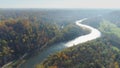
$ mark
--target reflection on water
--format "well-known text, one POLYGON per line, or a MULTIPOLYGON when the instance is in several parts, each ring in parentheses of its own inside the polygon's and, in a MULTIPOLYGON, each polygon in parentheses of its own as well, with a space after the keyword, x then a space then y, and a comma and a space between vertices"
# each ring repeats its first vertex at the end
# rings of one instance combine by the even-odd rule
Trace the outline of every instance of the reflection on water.
POLYGON ((86 42, 92 40, 93 40, 101 36, 100 30, 99 32, 97 29, 96 29, 87 25, 81 24, 79 23, 81 22, 85 20, 86 20, 86 18, 78 21, 76 21, 76 25, 80 26, 81 27, 89 29, 91 32, 90 33, 86 35, 80 36, 66 43, 65 46, 70 47, 74 45, 75 45, 86 42))

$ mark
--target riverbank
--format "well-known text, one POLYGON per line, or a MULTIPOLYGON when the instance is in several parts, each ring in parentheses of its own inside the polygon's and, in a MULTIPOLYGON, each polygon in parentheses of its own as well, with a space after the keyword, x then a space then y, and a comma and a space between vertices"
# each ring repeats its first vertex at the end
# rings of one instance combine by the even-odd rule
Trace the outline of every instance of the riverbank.
POLYGON ((100 37, 101 35, 101 33, 96 29, 92 27, 85 25, 81 24, 81 22, 82 22, 87 19, 81 19, 83 20, 76 21, 76 25, 82 27, 90 29, 92 31, 90 33, 86 35, 80 36, 74 39, 74 42, 73 40, 66 43, 60 43, 50 47, 50 48, 45 49, 44 51, 40 53, 36 56, 35 56, 28 60, 18 68, 34 68, 35 65, 43 61, 50 55, 55 53, 59 51, 61 51, 66 48, 70 47, 72 45, 76 44, 76 41, 77 43, 77 44, 86 42, 92 40, 93 40, 100 37), (85 41, 80 41, 82 39, 85 41), (73 43, 70 45, 68 44, 73 43), (76 40, 77 38, 77 41, 76 40))
MULTIPOLYGON (((26 62, 26 60, 32 59, 29 57, 33 57, 37 55, 38 54, 40 53, 38 52, 43 52, 45 50, 50 49, 48 48, 53 46, 54 47, 52 44, 49 44, 54 41, 57 43, 63 42, 63 40, 65 44, 65 41, 68 41, 82 35, 88 34, 89 32, 89 30, 85 29, 87 30, 80 28, 78 25, 77 27, 75 23, 72 23, 70 24, 65 27, 64 26, 64 30, 63 28, 60 34, 58 33, 57 32, 58 36, 57 34, 58 38, 57 36, 55 40, 55 37, 53 41, 53 39, 51 39, 50 43, 46 43, 45 45, 41 45, 43 46, 39 48, 39 47, 36 48, 28 52, 27 51, 27 56, 25 53, 21 58, 20 56, 19 60, 15 60, 11 65, 8 66, 12 66, 15 67, 20 66, 21 62, 24 63, 22 62, 26 62), (61 35, 62 33, 62 37, 61 35), (69 37, 70 36, 72 37, 69 37)), ((55 46, 58 44, 54 44, 55 46)), ((61 46, 60 48, 62 49, 61 46)), ((6 68, 8 68, 7 66, 6 68)), ((63 47, 64 49, 64 46, 63 47)))
POLYGON ((86 18, 83 19, 75 22, 77 26, 78 25, 80 27, 82 27, 84 29, 89 29, 91 32, 88 34, 78 37, 77 38, 72 40, 65 44, 65 46, 70 47, 74 45, 79 45, 77 44, 83 43, 88 41, 93 40, 97 38, 101 37, 101 35, 100 31, 93 27, 83 24, 80 23, 88 19, 86 18))

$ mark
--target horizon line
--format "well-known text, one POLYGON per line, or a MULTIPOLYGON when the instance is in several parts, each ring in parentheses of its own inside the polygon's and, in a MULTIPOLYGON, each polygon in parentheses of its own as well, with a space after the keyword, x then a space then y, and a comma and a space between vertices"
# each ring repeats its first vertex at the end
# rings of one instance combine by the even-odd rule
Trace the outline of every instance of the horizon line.
POLYGON ((39 7, 41 8, 37 7, 30 7, 32 8, 24 7, 11 7, 5 8, 7 7, 4 8, 0 7, 0 9, 106 9, 115 10, 113 9, 117 10, 115 9, 120 10, 120 8, 66 8, 68 7, 64 8, 45 8, 47 7, 43 8, 39 7))

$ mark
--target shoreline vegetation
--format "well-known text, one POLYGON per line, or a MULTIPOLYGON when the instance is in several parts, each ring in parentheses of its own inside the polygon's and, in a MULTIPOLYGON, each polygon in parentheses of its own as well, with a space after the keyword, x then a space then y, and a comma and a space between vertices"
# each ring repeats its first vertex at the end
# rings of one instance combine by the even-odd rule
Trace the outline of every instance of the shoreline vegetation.
POLYGON ((107 43, 105 43, 101 42, 101 38, 93 41, 91 41, 87 42, 83 44, 78 44, 78 46, 74 46, 64 50, 53 55, 50 55, 45 61, 40 64, 36 64, 36 67, 35 68, 61 68, 61 67, 68 68, 74 68, 72 67, 79 68, 86 68, 90 67, 97 68, 119 68, 119 62, 120 62, 118 57, 120 57, 120 50, 113 48, 113 46, 107 43))
MULTIPOLYGON (((78 21, 75 22, 76 25, 80 27, 78 28, 82 28, 83 30, 87 30, 86 29, 90 31, 90 33, 80 36, 76 38, 71 41, 69 41, 63 44, 65 46, 67 46, 62 48, 63 49, 65 49, 67 47, 74 46, 72 44, 78 45, 76 44, 82 43, 89 42, 87 41, 93 40, 97 38, 101 37, 101 33, 96 29, 87 25, 82 24, 80 23, 88 19, 85 18, 83 19, 82 19, 78 21), (97 36, 94 36, 95 35, 97 36), (70 44, 69 45, 69 43, 70 43, 70 44)), ((29 64, 29 63, 26 64, 30 66, 26 66, 24 67, 29 67, 33 68, 34 64, 33 63, 31 67, 29 64)), ((52 55, 50 54, 46 55, 41 55, 43 56, 47 58, 47 56, 52 55)), ((25 66, 23 64, 21 68, 25 66)), ((54 53, 56 52, 52 52, 52 54, 54 53)), ((38 59, 41 57, 37 57, 38 59)), ((34 63, 36 62, 38 61, 34 61, 34 63)), ((58 50, 53 50, 56 51, 58 50)), ((33 61, 28 61, 31 62, 33 61)), ((38 54, 40 55, 42 54, 38 54)), ((44 53, 45 53, 45 52, 44 51, 44 53)), ((34 60, 35 60, 35 59, 34 58, 34 60)), ((43 59, 43 61, 44 61, 44 60, 43 59)), ((41 62, 42 62, 42 61, 41 60, 41 62)))
MULTIPOLYGON (((88 30, 82 30, 82 28, 79 27, 76 27, 74 24, 71 24, 65 27, 65 26, 63 30, 60 31, 63 33, 61 35, 59 34, 60 32, 57 32, 57 34, 56 34, 56 38, 55 37, 53 39, 49 41, 50 43, 48 44, 48 42, 46 44, 44 44, 45 45, 39 48, 39 47, 38 48, 35 48, 36 50, 35 50, 36 53, 37 51, 44 49, 45 47, 49 47, 48 45, 52 45, 55 42, 56 43, 62 40, 62 41, 69 40, 74 38, 80 35, 82 35, 88 33, 89 31, 88 30), (68 37, 68 35, 72 35, 72 37, 68 37), (74 31, 75 33, 72 32, 74 31), (57 39, 59 40, 57 41, 57 39), (58 37, 61 36, 61 37, 58 37), (76 33, 76 32, 78 32, 76 33), (62 36, 64 36, 62 37, 62 36), (58 34, 58 35, 57 34, 58 34), (51 44, 52 43, 52 44, 51 44)), ((17 65, 19 66, 20 63, 21 62, 23 63, 23 61, 25 62, 26 60, 22 60, 27 57, 28 60, 29 57, 26 56, 34 56, 34 55, 31 55, 31 53, 33 53, 34 52, 34 50, 33 51, 29 51, 26 53, 22 57, 19 57, 19 60, 18 61, 14 61, 14 62, 10 63, 10 65, 8 65, 9 63, 7 65, 10 67, 10 65, 14 67, 16 67, 17 65)), ((9 23, 11 26, 10 27, 12 28, 13 31, 13 28, 12 27, 13 27, 13 25, 15 25, 19 23, 17 21, 12 24, 11 23, 9 23)), ((28 41, 25 39, 22 40, 24 44, 25 41, 28 41)), ((23 26, 19 26, 19 27, 23 27, 23 26)), ((42 25, 41 23, 40 25, 42 25)), ((26 29, 26 27, 24 29, 26 29)), ((7 23, 5 24, 6 25, 7 23)), ((43 40, 43 41, 45 41, 43 40)), ((5 65, 7 67, 6 65, 5 65)), ((21 22, 22 23, 22 22, 21 22)), ((30 24, 30 23, 29 23, 30 24)), ((30 28, 30 27, 29 27, 30 28)), ((49 28, 49 27, 48 27, 49 28)), ((50 27, 51 28, 51 27, 50 27)), ((48 30, 49 30, 49 29, 48 30)), ((55 32, 54 32, 55 33, 55 32)), ((22 34, 21 34, 22 35, 22 34)), ((51 35, 50 35, 51 36, 51 35)), ((44 37, 44 36, 43 36, 44 37)), ((9 44, 9 43, 8 43, 9 44)), ((3 67, 4 67, 4 66, 3 67)))
POLYGON ((119 18, 118 14, 119 15, 120 13, 118 12, 113 12, 111 13, 110 13, 104 16, 95 17, 85 21, 86 22, 82 22, 84 23, 91 26, 96 28, 100 30, 102 33, 102 37, 99 39, 89 42, 88 42, 84 44, 79 44, 78 46, 74 46, 70 48, 64 50, 53 55, 51 55, 43 62, 38 64, 37 63, 35 68, 62 68, 60 67, 69 68, 74 68, 72 67, 79 68, 90 68, 88 67, 97 68, 119 68, 120 66, 120 45, 119 47, 120 43, 120 37, 119 39, 120 35, 120 31, 119 33, 120 25, 118 17, 119 18), (81 50, 82 49, 84 50, 81 50))
MULTIPOLYGON (((41 51, 50 47, 52 47, 52 45, 61 42, 66 42, 71 40, 81 35, 85 35, 85 34, 89 33, 89 30, 83 30, 82 28, 78 27, 77 28, 75 24, 72 23, 76 20, 84 18, 89 18, 83 22, 81 23, 84 23, 97 29, 102 33, 102 37, 99 39, 91 41, 90 44, 82 44, 82 45, 88 46, 86 51, 90 52, 94 52, 90 54, 93 56, 92 58, 97 60, 98 61, 92 62, 90 66, 94 67, 96 64, 96 62, 98 63, 97 65, 98 67, 119 68, 120 66, 120 57, 118 52, 120 51, 120 25, 120 11, 118 10, 107 10, 87 9, 74 10, 73 9, 65 10, 59 9, 61 10, 55 9, 48 9, 46 10, 42 9, 38 10, 32 9, 23 9, 25 10, 19 9, 11 10, 13 9, 0 9, 0 66, 1 68, 4 64, 8 63, 7 65, 12 68, 12 66, 9 66, 9 64, 12 64, 14 68, 15 66, 16 68, 16 63, 19 67, 21 62, 24 62, 22 63, 26 62, 26 59, 32 59, 29 57, 32 57, 36 55, 41 51), (101 64, 102 60, 98 60, 97 59, 96 57, 103 58, 104 65, 101 64), (94 50, 98 51, 98 56, 96 53, 94 50), (110 59, 110 61, 106 58, 109 57, 110 59), (99 53, 103 56, 101 57, 100 55, 99 57, 99 53), (97 50, 98 47, 101 49, 99 50, 97 50), (99 45, 103 45, 100 48, 99 45), (17 61, 17 59, 20 59, 20 61, 17 61), (98 45, 98 46, 94 46, 94 44, 97 45, 98 45), (21 59, 25 59, 23 60, 21 61, 21 59), (110 55, 112 56, 107 56, 110 55)), ((47 63, 45 65, 56 67, 58 59, 64 59, 67 55, 67 59, 69 59, 69 61, 65 63, 67 63, 71 62, 71 56, 72 58, 73 59, 79 59, 75 57, 80 54, 78 54, 74 56, 71 55, 75 55, 73 53, 75 50, 75 53, 80 53, 76 51, 79 51, 80 49, 75 48, 78 46, 73 46, 73 48, 70 47, 70 49, 75 49, 73 51, 73 52, 67 51, 69 48, 64 51, 60 52, 60 55, 54 54, 57 55, 56 57, 55 65, 54 62, 50 61, 47 63), (51 65, 54 64, 54 66, 51 65)), ((75 66, 78 67, 81 65, 82 65, 83 68, 85 65, 89 65, 89 62, 88 64, 81 63, 83 64, 78 65, 75 66)), ((92 60, 92 59, 89 59, 89 56, 88 57, 86 52, 85 56, 90 60, 87 61, 92 60)), ((50 60, 55 59, 49 57, 48 59, 50 60)), ((87 47, 81 47, 83 49, 87 47)), ((82 55, 78 56, 81 58, 82 55)), ((82 62, 86 62, 87 63, 86 61, 82 61, 82 62)), ((44 64, 43 63, 42 68, 44 65, 44 64)), ((75 60, 72 62, 74 63, 75 60)), ((53 56, 55 55, 50 55, 53 56)), ((48 61, 47 59, 46 62, 48 61)))

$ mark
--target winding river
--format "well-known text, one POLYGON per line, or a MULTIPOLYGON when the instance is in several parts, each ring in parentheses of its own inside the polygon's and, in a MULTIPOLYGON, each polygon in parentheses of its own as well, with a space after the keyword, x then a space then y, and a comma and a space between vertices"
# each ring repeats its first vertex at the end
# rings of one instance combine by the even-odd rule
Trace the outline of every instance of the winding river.
POLYGON ((90 26, 82 24, 80 23, 87 19, 88 18, 83 18, 85 19, 82 19, 78 21, 75 22, 77 26, 79 26, 83 28, 84 29, 89 29, 91 32, 90 33, 86 35, 80 36, 72 40, 65 43, 61 43, 57 44, 45 49, 37 55, 29 59, 18 68, 34 68, 36 64, 40 63, 44 60, 50 55, 62 50, 69 47, 82 43, 92 40, 93 40, 97 38, 101 37, 101 35, 100 31, 90 26))

